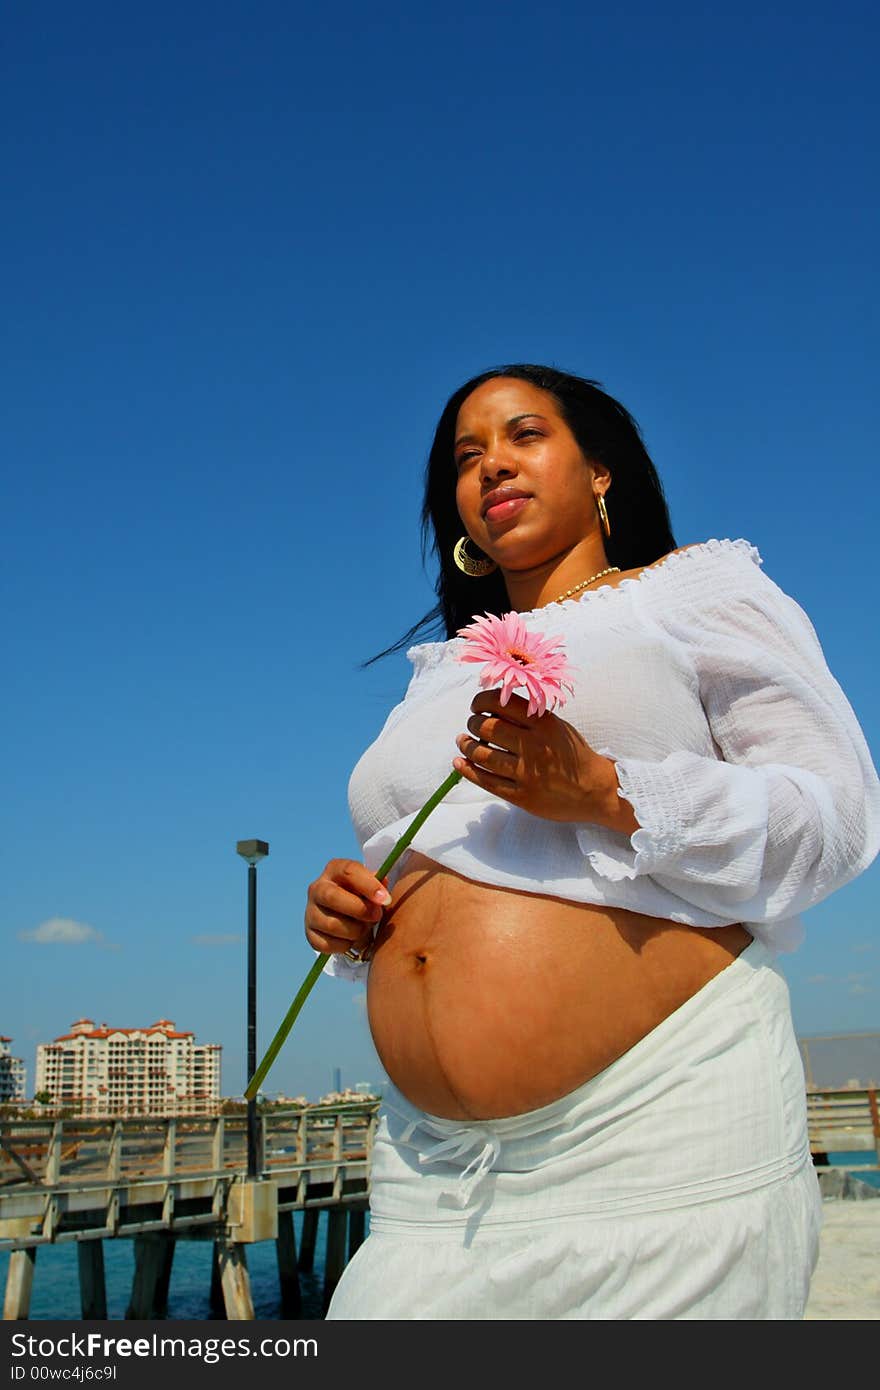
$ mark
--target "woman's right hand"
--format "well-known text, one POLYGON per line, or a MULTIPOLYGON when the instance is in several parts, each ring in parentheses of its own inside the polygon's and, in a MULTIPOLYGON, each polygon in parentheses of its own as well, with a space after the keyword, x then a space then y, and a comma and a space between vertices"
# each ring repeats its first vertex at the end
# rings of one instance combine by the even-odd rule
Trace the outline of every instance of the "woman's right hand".
POLYGON ((309 885, 305 919, 306 937, 313 949, 325 954, 339 953, 352 949, 362 952, 372 946, 374 929, 383 916, 383 909, 393 901, 386 886, 362 864, 349 859, 334 859, 329 862, 319 877, 309 885))

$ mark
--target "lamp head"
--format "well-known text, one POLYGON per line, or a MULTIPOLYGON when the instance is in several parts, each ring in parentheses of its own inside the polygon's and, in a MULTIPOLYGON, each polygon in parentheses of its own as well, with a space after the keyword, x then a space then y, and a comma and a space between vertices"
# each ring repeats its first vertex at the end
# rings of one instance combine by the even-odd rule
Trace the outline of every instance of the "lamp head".
POLYGON ((236 846, 236 852, 246 860, 250 865, 254 865, 269 854, 269 843, 257 839, 239 840, 236 846))

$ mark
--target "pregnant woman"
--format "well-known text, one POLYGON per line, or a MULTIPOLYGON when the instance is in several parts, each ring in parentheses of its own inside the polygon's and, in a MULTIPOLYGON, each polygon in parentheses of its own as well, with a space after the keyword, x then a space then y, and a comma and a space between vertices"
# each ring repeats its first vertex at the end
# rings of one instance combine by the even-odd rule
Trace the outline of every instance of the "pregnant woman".
MULTIPOLYGON (((484 373, 455 391, 440 417, 429 459, 424 515, 440 564, 435 611, 447 640, 412 646, 410 687, 352 774, 349 800, 365 862, 333 859, 309 888, 305 934, 334 974, 366 980, 370 1029, 388 1077, 372 1159, 370 1235, 344 1272, 328 1311, 329 1319, 800 1319, 818 1249, 821 1204, 806 1133, 804 1076, 777 954, 799 944, 798 915, 868 867, 880 844, 880 787, 864 738, 803 611, 762 572, 760 556, 746 541, 712 540, 676 550, 661 486, 632 417, 595 384, 551 368, 516 365, 484 373), (575 692, 561 714, 528 715, 526 700, 479 689, 477 670, 458 661, 473 614, 516 611, 531 632, 562 638, 575 692), (453 764, 463 774, 382 885, 373 872, 453 764)), ((829 560, 805 551, 805 566, 829 560)))

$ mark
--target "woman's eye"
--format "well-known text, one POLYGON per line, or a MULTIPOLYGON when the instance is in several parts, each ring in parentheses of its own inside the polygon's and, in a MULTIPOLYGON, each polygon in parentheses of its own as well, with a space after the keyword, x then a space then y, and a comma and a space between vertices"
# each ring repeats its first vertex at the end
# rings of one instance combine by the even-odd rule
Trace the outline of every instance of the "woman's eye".
MULTIPOLYGON (((524 439, 531 437, 542 437, 542 431, 533 427, 526 427, 517 430, 513 438, 515 442, 524 439)), ((475 450, 471 450, 461 453, 455 458, 456 466, 459 470, 472 459, 477 456, 479 451, 475 450)))

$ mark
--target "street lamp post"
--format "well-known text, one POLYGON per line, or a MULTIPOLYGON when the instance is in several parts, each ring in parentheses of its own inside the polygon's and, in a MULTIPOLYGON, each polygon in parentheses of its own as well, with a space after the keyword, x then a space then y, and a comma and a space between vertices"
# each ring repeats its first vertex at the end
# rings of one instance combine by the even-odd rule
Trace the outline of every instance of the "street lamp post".
MULTIPOLYGON (((269 854, 269 843, 256 839, 237 841, 236 851, 248 862, 248 957, 247 980, 247 1076, 248 1080, 255 1074, 257 1064, 256 1027, 256 864, 269 854)), ((247 1101, 247 1174, 249 1178, 258 1178, 258 1126, 257 1101, 255 1097, 247 1101)))

